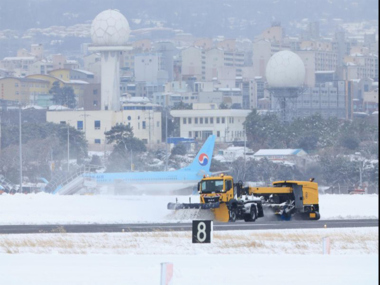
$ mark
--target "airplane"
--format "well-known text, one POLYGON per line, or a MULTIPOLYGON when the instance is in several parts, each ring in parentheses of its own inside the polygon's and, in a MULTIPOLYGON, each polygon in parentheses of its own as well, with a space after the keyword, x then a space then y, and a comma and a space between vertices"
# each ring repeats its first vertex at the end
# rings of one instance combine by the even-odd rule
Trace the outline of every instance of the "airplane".
POLYGON ((162 193, 179 193, 182 191, 188 192, 193 190, 204 175, 211 175, 210 168, 215 141, 215 135, 210 135, 207 139, 190 165, 187 166, 178 170, 170 171, 148 172, 132 172, 110 173, 87 173, 83 174, 84 177, 96 181, 97 187, 103 185, 113 185, 126 190, 124 192, 161 194, 162 193))

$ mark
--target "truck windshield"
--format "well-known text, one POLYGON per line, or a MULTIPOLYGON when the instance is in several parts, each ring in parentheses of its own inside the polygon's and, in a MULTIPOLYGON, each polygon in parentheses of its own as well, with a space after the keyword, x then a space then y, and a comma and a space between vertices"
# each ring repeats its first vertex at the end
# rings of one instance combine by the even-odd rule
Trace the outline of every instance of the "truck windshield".
POLYGON ((220 192, 223 190, 223 180, 207 180, 201 182, 201 189, 202 193, 220 192))

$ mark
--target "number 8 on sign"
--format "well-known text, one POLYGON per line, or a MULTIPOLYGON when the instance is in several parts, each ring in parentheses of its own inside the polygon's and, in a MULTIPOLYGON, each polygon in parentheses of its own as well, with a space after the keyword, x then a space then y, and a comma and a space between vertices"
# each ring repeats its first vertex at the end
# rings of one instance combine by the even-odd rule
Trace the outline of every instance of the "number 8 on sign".
POLYGON ((199 242, 204 242, 206 239, 207 235, 205 231, 206 229, 206 224, 204 222, 200 222, 198 225, 198 227, 197 238, 199 242))
POLYGON ((213 221, 207 220, 194 220, 192 224, 192 242, 195 243, 210 243, 212 240, 212 233, 213 221))

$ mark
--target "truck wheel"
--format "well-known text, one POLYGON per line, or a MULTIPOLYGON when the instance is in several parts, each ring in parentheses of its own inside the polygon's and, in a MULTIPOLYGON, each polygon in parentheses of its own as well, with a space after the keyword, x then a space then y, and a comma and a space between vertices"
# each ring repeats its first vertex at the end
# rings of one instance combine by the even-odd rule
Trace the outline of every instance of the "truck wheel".
POLYGON ((250 212, 251 217, 251 221, 255 221, 257 218, 257 210, 255 205, 251 205, 251 214, 250 212))
POLYGON ((315 212, 316 215, 315 220, 319 220, 320 219, 320 215, 318 211, 315 212))
POLYGON ((256 211, 256 207, 255 205, 251 205, 250 212, 250 213, 245 215, 244 218, 245 222, 254 222, 257 218, 256 211))
POLYGON ((233 208, 229 211, 230 217, 229 221, 231 222, 235 222, 237 217, 236 209, 233 208))

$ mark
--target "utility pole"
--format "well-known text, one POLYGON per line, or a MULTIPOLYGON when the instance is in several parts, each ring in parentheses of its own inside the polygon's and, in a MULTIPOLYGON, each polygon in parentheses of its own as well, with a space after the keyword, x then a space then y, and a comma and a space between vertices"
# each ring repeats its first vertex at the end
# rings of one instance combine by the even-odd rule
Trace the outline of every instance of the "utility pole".
POLYGON ((22 138, 21 119, 21 102, 19 102, 19 154, 20 174, 20 192, 21 194, 23 190, 22 183, 23 179, 22 166, 22 138))
POLYGON ((69 173, 69 162, 70 150, 69 135, 69 123, 67 123, 67 170, 69 173))

